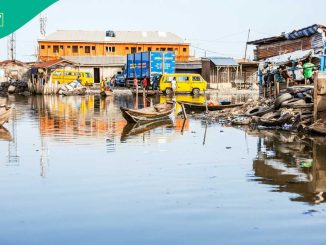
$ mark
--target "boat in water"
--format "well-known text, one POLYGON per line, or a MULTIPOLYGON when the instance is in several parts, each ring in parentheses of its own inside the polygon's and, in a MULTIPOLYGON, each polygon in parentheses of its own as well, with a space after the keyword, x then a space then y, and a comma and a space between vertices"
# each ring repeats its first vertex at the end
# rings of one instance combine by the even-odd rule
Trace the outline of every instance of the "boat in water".
POLYGON ((158 120, 161 120, 169 117, 172 112, 173 112, 175 103, 173 102, 164 102, 166 103, 156 104, 156 105, 140 109, 131 109, 123 107, 120 107, 123 116, 127 121, 131 123, 146 122, 158 120))
POLYGON ((0 105, 0 127, 7 122, 8 122, 12 111, 12 107, 4 105, 0 105))
POLYGON ((201 112, 206 111, 206 108, 209 111, 214 111, 226 109, 231 108, 238 107, 243 105, 243 103, 231 104, 233 103, 217 104, 209 104, 209 102, 206 106, 206 103, 199 103, 185 102, 181 101, 177 103, 179 103, 183 105, 186 110, 201 111, 201 112))

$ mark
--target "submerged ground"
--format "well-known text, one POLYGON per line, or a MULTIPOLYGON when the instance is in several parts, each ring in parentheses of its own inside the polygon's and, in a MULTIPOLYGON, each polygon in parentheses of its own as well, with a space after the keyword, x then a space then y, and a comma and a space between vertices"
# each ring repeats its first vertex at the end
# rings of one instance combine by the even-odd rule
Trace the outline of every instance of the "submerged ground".
MULTIPOLYGON (((127 95, 104 99, 95 96, 73 97, 40 96, 36 97, 9 97, 8 102, 16 104, 16 109, 9 124, 0 130, 0 244, 291 244, 326 244, 326 207, 323 193, 326 189, 326 144, 323 138, 312 138, 279 131, 260 131, 247 128, 233 128, 194 119, 184 121, 179 117, 142 128, 127 125, 120 113, 119 106, 133 107, 136 98, 127 95)), ((166 101, 165 97, 157 97, 155 102, 166 101)))

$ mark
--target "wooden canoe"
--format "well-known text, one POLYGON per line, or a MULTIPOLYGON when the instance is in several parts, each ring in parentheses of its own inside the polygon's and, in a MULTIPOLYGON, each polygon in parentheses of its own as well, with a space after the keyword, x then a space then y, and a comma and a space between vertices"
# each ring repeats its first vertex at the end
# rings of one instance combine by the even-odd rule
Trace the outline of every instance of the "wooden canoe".
POLYGON ((0 127, 0 140, 7 141, 12 141, 12 136, 10 132, 5 128, 4 127, 0 127))
POLYGON ((11 114, 12 108, 10 107, 4 106, 0 106, 0 128, 4 123, 8 122, 11 114))
POLYGON ((152 121, 144 123, 127 123, 123 129, 121 136, 121 141, 124 141, 130 136, 141 134, 156 128, 161 127, 173 126, 173 121, 169 118, 166 119, 153 121, 152 121))
MULTIPOLYGON (((204 103, 198 103, 184 102, 182 101, 177 103, 183 104, 186 110, 201 111, 206 111, 206 104, 204 103)), ((238 107, 243 105, 243 103, 237 103, 237 104, 219 105, 207 105, 208 112, 209 111, 214 111, 226 109, 231 108, 238 107)))
POLYGON ((129 122, 133 123, 142 122, 146 122, 158 120, 161 120, 168 117, 173 112, 174 108, 174 103, 172 102, 165 102, 167 103, 163 103, 155 105, 151 107, 147 107, 142 109, 129 109, 124 107, 120 107, 120 109, 124 118, 129 122))

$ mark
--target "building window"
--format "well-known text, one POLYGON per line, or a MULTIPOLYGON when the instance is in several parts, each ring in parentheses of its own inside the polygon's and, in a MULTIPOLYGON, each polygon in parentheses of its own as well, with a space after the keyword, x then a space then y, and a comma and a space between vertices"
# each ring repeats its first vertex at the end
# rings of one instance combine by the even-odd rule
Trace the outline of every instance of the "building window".
POLYGON ((60 45, 60 49, 63 49, 63 45, 60 45))
POLYGON ((74 46, 76 45, 72 46, 72 52, 74 53, 78 53, 78 46, 74 46))
POLYGON ((183 52, 187 52, 187 48, 183 48, 183 52))
POLYGON ((173 48, 169 48, 166 50, 170 51, 173 51, 173 48))
POLYGON ((166 51, 166 48, 160 48, 160 51, 166 51))
POLYGON ((41 45, 41 49, 45 49, 45 46, 43 45, 41 45))
POLYGON ((129 47, 125 47, 125 50, 129 50, 129 47))
POLYGON ((107 54, 108 52, 113 53, 115 52, 115 47, 107 46, 106 49, 107 54))
POLYGON ((161 49, 157 48, 156 47, 156 51, 159 51, 161 49))
POLYGON ((150 47, 147 48, 148 51, 152 51, 152 48, 150 47))
POLYGON ((141 51, 143 49, 140 47, 138 47, 138 51, 141 51))
POLYGON ((48 49, 52 48, 50 47, 52 46, 48 45, 48 49))
POLYGON ((95 50, 95 46, 92 46, 92 50, 95 50))
POLYGON ((68 49, 72 48, 70 47, 72 46, 67 46, 68 49))
POLYGON ((59 46, 58 45, 54 45, 53 48, 53 53, 59 53, 59 46))
POLYGON ((90 46, 85 46, 85 53, 88 53, 89 55, 90 51, 90 46))

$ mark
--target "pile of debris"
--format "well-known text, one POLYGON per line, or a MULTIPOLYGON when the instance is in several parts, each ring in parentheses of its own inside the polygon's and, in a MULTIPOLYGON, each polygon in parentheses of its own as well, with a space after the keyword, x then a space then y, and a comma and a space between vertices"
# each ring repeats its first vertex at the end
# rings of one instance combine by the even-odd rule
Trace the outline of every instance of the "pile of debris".
POLYGON ((28 89, 28 83, 24 81, 14 80, 12 81, 4 82, 0 83, 0 95, 14 94, 29 94, 28 89))
MULTIPOLYGON (((312 131, 312 127, 314 127, 313 120, 313 86, 308 87, 291 87, 281 94, 274 100, 268 99, 260 99, 256 101, 249 100, 244 104, 242 106, 209 113, 207 116, 211 121, 213 120, 234 125, 249 125, 261 128, 281 128, 287 130, 312 131)), ((326 135, 326 122, 317 121, 320 130, 324 125, 326 135)))
POLYGON ((85 95, 87 90, 86 87, 82 86, 80 82, 76 80, 68 84, 59 85, 57 93, 61 95, 85 95))

